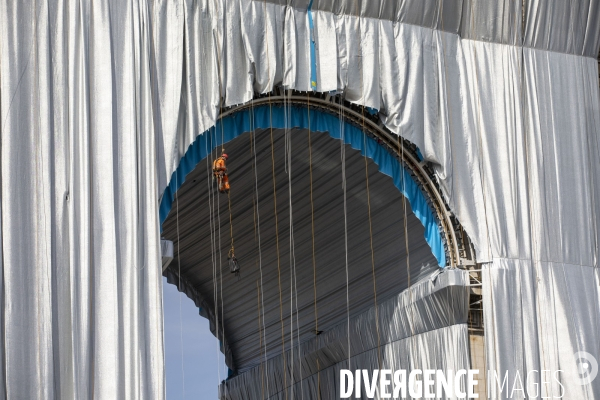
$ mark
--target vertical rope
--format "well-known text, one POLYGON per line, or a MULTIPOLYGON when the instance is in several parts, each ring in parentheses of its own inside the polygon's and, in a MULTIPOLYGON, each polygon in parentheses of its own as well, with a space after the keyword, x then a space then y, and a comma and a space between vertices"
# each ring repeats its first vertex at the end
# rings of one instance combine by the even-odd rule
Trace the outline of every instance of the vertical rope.
MULTIPOLYGON (((222 115, 223 96, 222 89, 223 76, 222 71, 220 39, 218 26, 217 29, 216 39, 217 55, 218 86, 219 92, 219 115, 222 115)), ((224 312, 222 282, 222 264, 221 241, 220 203, 218 196, 217 197, 217 212, 218 234, 219 265, 221 293, 221 313, 222 321, 224 321, 224 312)), ((216 328, 218 343, 220 345, 219 335, 218 312, 218 294, 217 296, 218 285, 215 273, 215 304, 216 328)), ((224 128, 221 122, 221 151, 224 152, 224 128)), ((221 382, 220 373, 220 359, 217 353, 218 361, 218 374, 219 382, 221 382)), ((231 234, 232 236, 231 207, 229 200, 230 224, 231 234)), ((223 350, 225 349, 224 326, 223 329, 222 338, 223 350)), ((218 19, 219 8, 216 0, 214 2, 218 19)), ((216 137, 217 133, 215 128, 215 143, 217 143, 216 137)), ((213 194, 213 206, 214 208, 215 199, 213 194)), ((233 245, 233 235, 230 239, 233 245)), ((215 245, 218 243, 215 239, 215 245)), ((217 148, 215 145, 215 153, 217 148)))
POLYGON ((232 213, 232 209, 230 191, 228 191, 227 194, 228 200, 229 220, 230 233, 231 247, 231 252, 233 256, 234 248, 234 241, 233 230, 232 213))
POLYGON ((255 232, 257 233, 258 243, 258 261, 260 276, 261 299, 262 317, 262 325, 264 349, 264 372, 267 377, 266 380, 266 392, 269 393, 268 365, 267 360, 267 344, 266 337, 265 314, 263 284, 262 257, 261 243, 260 226, 259 200, 258 183, 256 141, 256 136, 254 122, 254 113, 253 100, 251 100, 251 128, 253 144, 253 164, 255 183, 256 207, 255 209, 256 213, 256 219, 255 232))
MULTIPOLYGON (((404 193, 406 193, 405 184, 405 178, 404 171, 401 170, 402 176, 402 204, 404 224, 403 222, 405 240, 406 258, 407 284, 407 288, 409 296, 410 324, 410 339, 409 344, 410 348, 409 355, 409 364, 412 357, 412 351, 415 346, 414 340, 414 318, 413 295, 411 278, 410 259, 410 255, 408 235, 407 220, 408 219, 407 210, 406 198, 404 193)), ((400 135, 398 135, 398 142, 399 152, 401 156, 401 163, 400 168, 404 169, 404 147, 401 143, 402 140, 400 135)))
MULTIPOLYGON (((210 244, 211 248, 211 259, 213 283, 213 300, 215 304, 214 314, 217 319, 216 297, 216 289, 215 285, 216 279, 216 265, 215 250, 214 227, 214 215, 213 208, 214 210, 213 199, 212 170, 211 165, 212 161, 212 148, 209 152, 208 143, 206 148, 208 155, 206 159, 207 175, 207 188, 209 207, 208 206, 209 218, 210 244)), ((216 331, 217 335, 217 345, 216 349, 217 361, 217 366, 219 362, 218 345, 218 331, 216 331)), ((212 134, 210 137, 212 142, 212 134)), ((219 381, 220 383, 220 376, 219 381)))
POLYGON ((315 328, 315 334, 318 334, 318 317, 317 296, 316 281, 317 283, 316 264, 315 241, 314 207, 313 192, 313 180, 312 157, 311 126, 310 128, 310 97, 307 91, 307 100, 308 136, 309 162, 310 195, 311 213, 311 224, 312 246, 312 255, 313 277, 314 308, 315 328))
MULTIPOLYGON (((220 373, 220 362, 219 351, 220 343, 219 320, 218 295, 219 291, 218 282, 217 267, 221 262, 221 256, 217 262, 217 250, 220 256, 220 234, 216 233, 220 231, 220 218, 216 218, 215 213, 215 204, 218 200, 215 199, 215 193, 214 179, 209 179, 210 186, 209 190, 209 194, 212 198, 211 214, 212 222, 211 230, 213 259, 213 285, 214 293, 213 297, 217 344, 216 342, 218 375, 219 382, 221 382, 220 373)), ((216 144, 216 129, 212 131, 215 133, 211 138, 216 144)), ((211 160, 214 164, 215 157, 213 156, 211 160)), ((217 204, 217 213, 219 207, 217 204)), ((210 154, 212 157, 212 149, 210 154)), ((215 146, 215 153, 217 151, 215 146)))
MULTIPOLYGON (((262 267, 260 267, 260 286, 259 284, 259 280, 257 280, 258 304, 257 310, 258 314, 259 330, 259 344, 261 380, 261 398, 264 399, 264 379, 265 381, 264 370, 265 366, 263 362, 263 334, 264 320, 262 325, 261 323, 262 279, 262 267)), ((256 193, 253 188, 253 214, 254 230, 254 237, 255 247, 257 244, 257 206, 256 193)), ((254 161, 253 154, 254 149, 253 136, 253 128, 250 131, 250 153, 252 161, 254 161)), ((258 257, 255 257, 255 267, 259 268, 259 262, 258 257)), ((256 178, 255 163, 252 162, 252 170, 256 178)), ((253 110, 252 108, 251 117, 251 122, 253 117, 253 110)), ((264 352, 266 358, 266 342, 264 352)))
POLYGON ((302 397, 303 399, 301 358, 300 339, 300 328, 298 312, 297 279, 296 273, 295 254, 294 228, 293 219, 292 188, 292 159, 291 146, 292 142, 291 131, 288 126, 289 122, 289 117, 292 109, 288 110, 289 103, 287 101, 286 94, 284 91, 284 102, 285 122, 286 136, 288 136, 285 149, 286 155, 288 178, 289 199, 290 239, 290 281, 290 312, 291 360, 291 375, 292 379, 291 386, 291 397, 294 398, 294 345, 293 341, 294 335, 293 327, 294 307, 294 294, 295 296, 295 307, 297 340, 296 345, 298 348, 298 359, 300 362, 300 378, 302 397))
MULTIPOLYGON (((278 282, 279 291, 280 311, 280 317, 282 341, 282 347, 283 369, 285 394, 286 400, 288 395, 287 384, 286 359, 285 352, 285 334, 283 318, 283 306, 281 280, 280 255, 279 243, 278 226, 277 201, 276 185, 275 162, 274 152, 273 129, 271 121, 270 131, 272 164, 272 172, 274 204, 275 231, 276 235, 276 254, 277 260, 278 282)), ((269 103, 271 119, 272 122, 272 116, 270 98, 270 94, 269 97, 269 103)))
MULTIPOLYGON (((402 175, 402 200, 403 218, 404 222, 403 224, 405 240, 406 260, 407 273, 408 285, 409 289, 411 285, 410 254, 409 244, 407 221, 408 217, 407 210, 406 198, 404 193, 406 193, 404 169, 404 147, 401 143, 402 139, 400 135, 398 135, 398 142, 399 152, 401 156, 401 162, 400 167, 402 175)), ((412 291, 411 294, 412 297, 412 291)), ((411 328, 412 331, 412 325, 411 328)))
POLYGON ((259 357, 261 360, 259 367, 261 372, 261 399, 264 399, 264 372, 263 368, 264 366, 262 362, 262 347, 261 324, 261 292, 258 279, 256 282, 257 288, 257 306, 258 316, 259 338, 259 351, 260 355, 259 357))
MULTIPOLYGON (((311 131, 310 112, 310 96, 308 91, 307 93, 307 110, 308 132, 309 165, 310 193, 311 215, 311 226, 312 248, 313 283, 314 305, 315 331, 314 329, 315 336, 319 334, 318 323, 317 291, 316 257, 315 246, 315 235, 314 212, 313 187, 312 153, 311 131)), ((317 356, 317 392, 318 400, 320 400, 320 365, 318 355, 317 356)))
MULTIPOLYGON (((406 199, 405 194, 406 192, 404 171, 402 171, 402 203, 404 224, 403 222, 405 240, 406 258, 407 286, 409 301, 408 305, 410 318, 410 329, 409 352, 408 357, 410 366, 411 360, 415 362, 415 358, 413 355, 413 349, 418 346, 415 342, 414 325, 414 318, 413 293, 411 278, 410 255, 407 221, 408 217, 406 199)), ((404 145, 402 145, 402 139, 400 135, 398 135, 398 145, 401 158, 401 163, 400 168, 404 169, 404 145)), ((412 369, 416 369, 416 362, 412 369)))
MULTIPOLYGON (((218 84, 219 94, 219 115, 222 115, 223 97, 222 88, 223 82, 223 78, 221 56, 221 40, 218 27, 217 28, 216 36, 217 58, 218 84)), ((220 201, 217 199, 218 237, 219 261, 220 282, 221 290, 221 305, 222 321, 224 321, 224 311, 222 283, 222 266, 221 239, 220 205, 220 201)), ((233 234, 231 212, 231 203, 229 199, 230 227, 232 249, 233 247, 233 234)), ((224 152, 224 128, 221 122, 221 151, 224 152)), ((217 17, 218 19, 219 8, 217 0, 214 0, 215 9, 217 13, 217 17)), ((223 347, 225 351, 224 323, 223 325, 222 341, 223 347)), ((220 374, 220 365, 218 365, 218 372, 219 382, 221 381, 220 374)), ((217 339, 219 332, 218 318, 217 319, 217 339)), ((215 307, 217 311, 217 317, 218 315, 218 308, 215 302, 215 307)), ((215 140, 216 138, 216 129, 215 131, 215 140)), ((214 196, 213 198, 213 206, 214 204, 214 196)), ((218 364, 220 364, 220 360, 218 360, 218 364)), ((228 200, 229 198, 229 192, 228 194, 228 200)), ((219 287, 216 284, 215 287, 219 287)))
MULTIPOLYGON (((223 281, 223 276, 222 249, 221 238, 222 236, 221 231, 220 208, 220 197, 216 195, 217 201, 218 241, 219 267, 219 275, 217 279, 219 279, 218 286, 220 291, 221 313, 221 331, 216 330, 221 334, 221 338, 219 344, 222 348, 223 355, 225 352, 225 339, 224 316, 224 310, 223 289, 222 285, 223 281)), ((220 369, 219 372, 219 381, 221 381, 220 378, 220 369)))
POLYGON ((380 339, 379 316, 378 309, 376 280, 375 263, 373 240, 372 225, 369 182, 368 163, 366 151, 367 142, 366 139, 366 134, 364 131, 365 118, 364 113, 364 106, 363 109, 363 129, 365 148, 365 156, 364 154, 365 166, 366 185, 367 199, 368 217, 369 225, 369 233, 371 257, 372 275, 374 294, 375 320, 376 324, 377 340, 378 361, 379 369, 381 369, 380 339))
MULTIPOLYGON (((381 369, 380 338, 379 318, 377 298, 376 276, 375 267, 375 261, 373 241, 371 208, 370 199, 369 178, 367 152, 367 135, 365 131, 365 116, 364 112, 365 106, 364 79, 364 59, 362 41, 362 29, 359 28, 359 41, 360 61, 359 68, 361 91, 361 99, 362 105, 361 109, 362 119, 362 131, 364 138, 365 154, 364 152, 365 170, 366 184, 369 232, 371 258, 372 274, 374 294, 375 319, 376 324, 378 361, 379 369, 381 369)), ((357 1, 357 16, 360 28, 361 20, 357 1)))
MULTIPOLYGON (((182 381, 182 398, 185 398, 185 382, 183 342, 183 336, 182 313, 182 304, 181 299, 182 295, 181 284, 181 270, 180 247, 180 240, 179 217, 178 190, 175 192, 176 204, 176 219, 177 241, 178 274, 178 288, 179 306, 180 328, 180 343, 181 359, 182 381)), ((176 172, 176 185, 178 188, 178 176, 176 172)))
POLYGON ((284 123, 284 171, 288 178, 288 195, 289 229, 288 233, 289 245, 290 289, 290 367, 291 385, 290 392, 291 398, 294 398, 294 330, 293 295, 293 268, 292 245, 292 229, 293 224, 292 213, 292 201, 291 178, 291 164, 288 166, 290 159, 288 152, 288 147, 289 143, 287 121, 288 116, 287 112, 285 91, 284 90, 283 99, 284 123))
MULTIPOLYGON (((304 400, 303 368, 302 370, 302 350, 300 346, 300 331, 299 314, 298 301, 297 278, 296 274, 295 251, 295 241, 293 227, 292 228, 292 245, 294 264, 294 288, 295 292, 296 312, 297 339, 298 354, 300 374, 300 381, 301 399, 304 400)), ((290 137, 289 155, 290 161, 291 159, 292 150, 291 143, 291 139, 290 137)), ((288 105, 289 109, 289 113, 291 116, 291 101, 288 105)))
MULTIPOLYGON (((279 245, 278 224, 277 204, 276 185, 275 165, 272 116, 272 111, 271 94, 269 90, 268 99, 269 104, 270 126, 271 150, 274 203, 274 211, 276 235, 276 251, 277 259, 278 281, 279 290, 280 316, 282 343, 283 374, 284 378, 285 398, 287 400, 288 396, 285 345, 285 332, 283 318, 283 306, 281 282, 280 253, 279 245)), ((267 69, 269 82, 271 81, 270 68, 269 42, 268 35, 268 24, 265 24, 266 51, 267 61, 267 69)), ((264 15, 267 16, 266 4, 266 0, 264 2, 264 15)))
POLYGON ((350 312, 349 289, 349 272, 348 249, 348 234, 347 211, 347 192, 346 169, 346 156, 345 131, 343 105, 343 100, 341 96, 339 100, 340 126, 340 135, 341 157, 342 178, 343 198, 344 222, 344 235, 345 257, 346 287, 346 300, 347 322, 347 335, 348 357, 348 369, 351 369, 351 351, 350 328, 350 312))
MULTIPOLYGON (((218 302, 221 299, 221 325, 223 324, 222 313, 222 286, 218 285, 221 283, 222 284, 222 280, 219 282, 219 274, 220 272, 222 276, 222 257, 221 234, 220 205, 220 199, 218 195, 214 196, 215 201, 217 214, 216 231, 216 244, 218 252, 218 268, 215 283, 217 289, 216 294, 217 303, 216 304, 217 316, 219 311, 218 302), (220 298, 218 293, 220 293, 221 298, 220 298)), ((219 324, 217 321, 217 329, 219 341, 219 347, 222 347, 223 338, 219 329, 219 324)), ((219 382, 220 380, 220 358, 219 361, 219 382)), ((215 153, 215 158, 217 155, 215 153)))

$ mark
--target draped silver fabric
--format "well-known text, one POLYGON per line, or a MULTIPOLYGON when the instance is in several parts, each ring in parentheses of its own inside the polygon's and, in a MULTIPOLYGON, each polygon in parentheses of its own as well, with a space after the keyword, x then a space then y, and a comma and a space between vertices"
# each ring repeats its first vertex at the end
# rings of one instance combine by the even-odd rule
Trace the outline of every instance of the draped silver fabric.
POLYGON ((436 369, 456 371, 469 368, 469 347, 466 322, 468 315, 468 277, 465 271, 448 270, 438 275, 439 270, 393 298, 378 305, 377 314, 374 307, 342 324, 293 348, 285 353, 285 358, 281 355, 271 358, 251 370, 227 380, 220 388, 220 399, 286 399, 286 392, 289 398, 301 398, 331 400, 339 398, 340 369, 348 369, 348 359, 351 369, 389 369, 393 370, 436 369))
POLYGON ((151 16, 146 2, 0 2, 1 96, 2 308, 0 397, 15 399, 155 399, 164 397, 163 334, 160 242, 157 203, 157 141, 151 82, 151 16))
MULTIPOLYGON (((600 359, 595 328, 598 317, 597 262, 597 190, 598 86, 596 57, 599 37, 598 1, 527 1, 476 2, 464 0, 462 6, 448 2, 314 2, 312 12, 316 57, 314 67, 309 58, 306 1, 291 1, 292 10, 277 12, 279 1, 240 3, 245 12, 227 15, 240 23, 247 48, 236 48, 255 63, 253 71, 266 71, 277 84, 277 64, 283 64, 288 72, 282 82, 289 87, 306 91, 310 69, 315 67, 319 91, 343 91, 345 98, 378 110, 387 128, 417 144, 427 161, 433 165, 446 200, 473 240, 479 262, 489 263, 484 272, 484 303, 486 308, 488 368, 524 376, 530 368, 576 371, 572 350, 585 350, 600 359), (284 26, 285 47, 280 48, 276 37, 280 32, 261 22, 265 12, 284 26), (511 301, 517 287, 523 302, 511 301), (565 284, 555 283, 561 269, 565 284), (503 281, 499 284, 497 274, 505 270, 503 281), (517 315, 508 325, 502 318, 517 315), (578 291, 569 288, 586 286, 588 290, 578 291), (559 297, 547 297, 559 291, 559 297)), ((598 398, 598 383, 582 388, 566 376, 563 380, 567 397, 598 398)), ((543 395, 559 395, 557 387, 546 387, 543 395)), ((268 90, 261 78, 253 88, 268 90)), ((225 105, 241 101, 225 98, 225 105)))
MULTIPOLYGON (((159 231, 156 203, 182 156, 196 137, 214 124, 219 107, 250 101, 254 90, 265 92, 280 83, 299 90, 309 90, 311 69, 310 40, 315 39, 317 89, 343 91, 347 99, 378 110, 385 126, 415 143, 434 168, 445 199, 474 242, 479 262, 487 262, 483 281, 489 368, 523 372, 531 366, 574 371, 572 351, 583 350, 600 359, 597 339, 599 311, 597 251, 598 169, 598 55, 600 23, 598 0, 411 1, 317 1, 313 6, 314 32, 309 31, 307 0, 269 2, 242 0, 20 2, 0 1, 0 71, 2 324, 0 393, 13 398, 162 398, 163 374, 159 231)), ((582 387, 565 378, 566 398, 600 398, 599 381, 582 387)), ((557 396, 557 388, 548 387, 545 393, 557 396)))
MULTIPOLYGON (((488 184, 488 198, 493 193, 511 193, 502 186, 518 184, 522 189, 513 192, 515 200, 488 210, 504 209, 504 216, 515 213, 522 224, 522 228, 510 227, 508 218, 496 222, 494 260, 484 270, 484 298, 488 365, 502 376, 506 370, 513 381, 518 372, 523 377, 531 370, 561 370, 561 382, 566 382, 564 390, 555 383, 540 385, 541 396, 549 396, 590 399, 600 397, 600 383, 598 379, 586 385, 578 385, 577 352, 584 351, 599 358, 600 298, 597 259, 598 215, 598 109, 597 65, 595 60, 526 48, 522 53, 524 69, 523 96, 511 102, 525 114, 523 126, 514 130, 521 143, 518 155, 510 150, 511 145, 494 142, 494 149, 517 156, 512 173, 518 180, 503 177, 498 184, 488 184), (510 239, 510 232, 518 232, 518 236, 510 239), (506 207, 511 203, 519 208, 506 207)), ((492 385, 489 390, 501 399, 509 396, 496 385, 492 385)), ((531 384, 540 383, 540 379, 531 377, 531 384)), ((521 393, 512 398, 524 398, 521 393)))

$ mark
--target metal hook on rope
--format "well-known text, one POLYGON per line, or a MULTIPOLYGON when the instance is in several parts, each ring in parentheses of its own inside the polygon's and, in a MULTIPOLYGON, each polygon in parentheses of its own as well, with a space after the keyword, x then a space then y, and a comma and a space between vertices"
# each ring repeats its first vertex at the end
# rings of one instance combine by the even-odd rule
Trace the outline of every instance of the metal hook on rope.
POLYGON ((235 274, 235 276, 239 278, 240 272, 240 268, 239 263, 234 253, 234 247, 232 246, 228 253, 228 261, 230 269, 230 272, 235 274))
POLYGON ((230 229, 231 247, 228 253, 228 261, 230 269, 230 272, 235 274, 239 281, 240 272, 240 268, 239 263, 234 253, 234 248, 233 225, 233 221, 231 205, 231 198, 229 192, 227 192, 228 197, 229 219, 230 225, 230 229))

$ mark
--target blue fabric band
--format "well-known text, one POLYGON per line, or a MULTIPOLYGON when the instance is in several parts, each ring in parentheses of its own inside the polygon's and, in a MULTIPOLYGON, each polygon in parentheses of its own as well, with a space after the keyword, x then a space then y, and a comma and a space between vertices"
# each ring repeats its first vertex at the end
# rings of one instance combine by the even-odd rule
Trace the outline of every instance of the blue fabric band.
MULTIPOLYGON (((252 129, 273 128, 285 128, 285 115, 283 107, 265 105, 254 108, 254 115, 248 108, 228 116, 217 122, 216 126, 198 136, 195 141, 188 149, 164 192, 159 209, 161 227, 171 209, 175 193, 183 183, 186 177, 212 150, 221 145, 221 131, 223 134, 225 143, 252 129)), ((365 135, 358 127, 345 122, 345 143, 373 160, 379 166, 379 171, 391 177, 395 185, 407 198, 415 215, 421 222, 425 229, 424 236, 440 266, 446 266, 446 257, 442 238, 435 215, 426 200, 425 196, 408 171, 400 165, 397 159, 373 139, 365 135)), ((338 117, 331 114, 316 110, 310 110, 310 127, 311 131, 327 132, 332 138, 339 139, 341 135, 338 117)), ((287 126, 308 130, 308 113, 306 108, 292 106, 287 126)))

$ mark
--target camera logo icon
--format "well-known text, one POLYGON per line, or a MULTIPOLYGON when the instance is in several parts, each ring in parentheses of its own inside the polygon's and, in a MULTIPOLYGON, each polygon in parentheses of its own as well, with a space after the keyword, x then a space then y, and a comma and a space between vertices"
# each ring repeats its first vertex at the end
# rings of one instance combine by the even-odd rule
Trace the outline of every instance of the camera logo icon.
POLYGON ((591 383, 596 377, 598 373, 598 362, 594 356, 586 352, 581 351, 574 354, 575 355, 578 377, 579 378, 574 381, 578 384, 582 386, 591 383))

